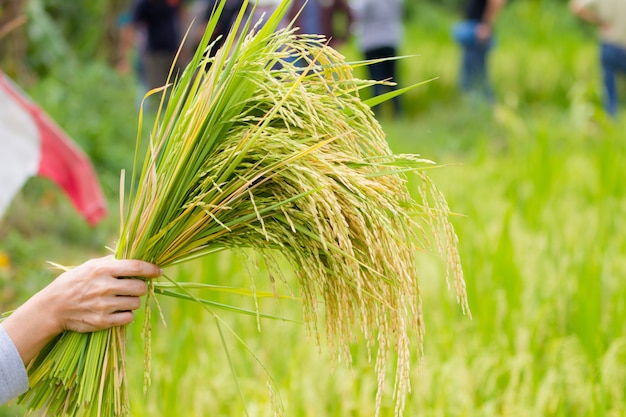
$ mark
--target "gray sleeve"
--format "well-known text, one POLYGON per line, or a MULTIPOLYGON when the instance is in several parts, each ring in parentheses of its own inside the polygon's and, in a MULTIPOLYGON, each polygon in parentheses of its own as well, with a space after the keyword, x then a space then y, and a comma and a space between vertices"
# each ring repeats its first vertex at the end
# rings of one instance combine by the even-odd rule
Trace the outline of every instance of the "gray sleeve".
POLYGON ((0 404, 3 404, 25 392, 29 389, 28 377, 24 365, 15 345, 2 326, 0 324, 0 404))

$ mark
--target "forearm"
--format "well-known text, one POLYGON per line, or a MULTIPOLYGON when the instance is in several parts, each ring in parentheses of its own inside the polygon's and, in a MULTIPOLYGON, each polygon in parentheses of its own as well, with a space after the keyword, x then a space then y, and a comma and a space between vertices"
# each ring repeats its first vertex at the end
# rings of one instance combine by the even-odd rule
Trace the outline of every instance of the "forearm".
POLYGON ((2 324, 5 330, 15 345, 25 365, 30 362, 45 345, 57 335, 60 331, 53 330, 54 326, 48 317, 41 317, 36 311, 32 311, 26 304, 13 312, 2 324))
POLYGON ((600 26, 602 25, 602 22, 598 16, 592 11, 578 2, 573 0, 570 4, 570 10, 576 15, 580 18, 592 24, 600 26))
POLYGON ((128 71, 130 64, 130 59, 134 45, 135 30, 131 24, 129 24, 121 28, 120 37, 118 51, 118 69, 124 71, 128 71))
POLYGON ((8 318, 3 321, 2 325, 9 336, 15 345, 21 357, 24 364, 29 363, 45 345, 63 330, 60 323, 56 321, 54 314, 47 314, 48 309, 42 302, 41 297, 35 295, 11 314, 8 318))
POLYGON ((505 0, 488 0, 487 7, 484 14, 482 19, 482 23, 492 26, 505 3, 505 0))
POLYGON ((3 404, 28 390, 29 386, 28 376, 22 360, 13 342, 2 326, 0 326, 0 404, 3 404))

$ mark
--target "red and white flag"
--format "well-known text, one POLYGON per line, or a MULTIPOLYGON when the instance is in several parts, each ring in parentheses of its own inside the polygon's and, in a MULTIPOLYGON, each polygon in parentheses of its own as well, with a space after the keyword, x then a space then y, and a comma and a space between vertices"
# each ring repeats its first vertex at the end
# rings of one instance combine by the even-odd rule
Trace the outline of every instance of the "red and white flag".
POLYGON ((0 71, 0 217, 4 213, 13 197, 21 188, 29 177, 40 176, 50 179, 65 191, 75 207, 90 225, 96 225, 106 214, 106 203, 101 188, 89 159, 78 147, 54 122, 45 112, 31 101, 5 74, 0 71))

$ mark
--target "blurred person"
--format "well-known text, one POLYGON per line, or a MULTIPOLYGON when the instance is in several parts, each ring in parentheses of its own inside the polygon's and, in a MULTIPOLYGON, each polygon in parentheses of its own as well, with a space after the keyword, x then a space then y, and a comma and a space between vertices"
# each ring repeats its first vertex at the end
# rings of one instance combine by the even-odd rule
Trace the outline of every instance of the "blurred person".
POLYGON ((120 43, 118 60, 116 64, 116 69, 123 74, 127 74, 132 70, 136 76, 140 86, 137 104, 140 104, 147 89, 144 70, 144 63, 143 54, 145 50, 145 31, 134 29, 132 23, 132 9, 127 9, 118 16, 117 23, 120 34, 119 41, 120 43), (132 54, 133 48, 135 52, 132 54))
POLYGON ((619 104, 616 82, 617 74, 626 75, 626 0, 571 0, 570 5, 571 10, 582 19, 599 27, 600 49, 600 61, 602 72, 604 91, 604 107, 606 112, 613 117, 617 115, 619 104))
MULTIPOLYGON (((122 35, 122 50, 118 68, 122 73, 130 71, 130 57, 137 31, 143 30, 145 34, 145 44, 142 56, 142 68, 146 86, 148 90, 165 85, 177 52, 179 48, 182 38, 181 26, 184 19, 183 14, 183 0, 138 0, 134 4, 129 25, 125 26, 125 31, 122 35)), ((184 61, 180 56, 173 75, 176 76, 176 69, 181 67, 184 61)))
POLYGON ((298 34, 322 34, 321 15, 321 11, 320 0, 292 0, 289 13, 289 20, 295 22, 295 27, 298 27, 298 34))
MULTIPOLYGON (((295 33, 302 36, 313 35, 322 35, 321 24, 321 10, 319 0, 292 0, 287 16, 289 21, 295 29, 295 33)), ((311 64, 315 59, 313 56, 309 55, 307 59, 287 58, 295 65, 304 68, 311 64)))
MULTIPOLYGON (((225 0, 224 6, 211 36, 210 42, 215 42, 208 54, 210 57, 215 56, 216 52, 224 45, 227 36, 229 35, 244 4, 244 0, 225 0)), ((259 29, 261 28, 282 2, 282 0, 249 0, 243 18, 243 24, 238 28, 237 37, 241 36, 244 26, 246 20, 250 20, 249 32, 254 31, 258 33, 259 29)), ((208 0, 204 19, 206 23, 211 19, 214 9, 223 0, 208 0)), ((288 11, 279 23, 276 30, 284 29, 290 24, 290 14, 288 11)), ((280 64, 276 63, 274 68, 279 68, 280 64)))
MULTIPOLYGON (((252 15, 251 19, 252 27, 256 26, 260 21, 262 26, 262 24, 267 21, 268 17, 276 10, 281 3, 282 0, 250 0, 250 4, 254 7, 252 10, 252 15)), ((281 21, 276 29, 278 30, 283 29, 287 27, 289 23, 288 15, 286 14, 281 21)))
MULTIPOLYGON (((218 19, 216 26, 212 34, 211 42, 216 42, 209 52, 209 56, 214 56, 216 52, 224 43, 236 19, 238 14, 243 6, 244 2, 243 0, 226 0, 221 14, 218 19)), ((210 19, 214 9, 221 0, 208 0, 204 19, 207 23, 210 19)))
MULTIPOLYGON (((251 17, 251 29, 258 33, 258 31, 267 21, 270 16, 281 4, 282 0, 250 0, 252 8, 250 9, 251 17)), ((290 22, 288 12, 283 15, 275 30, 279 30, 287 28, 290 22)), ((276 62, 271 69, 275 70, 280 69, 282 64, 280 62, 276 62)), ((292 57, 283 57, 282 61, 292 61, 293 63, 292 57)))
POLYGON ((77 267, 61 274, 52 282, 25 302, 0 323, 0 404, 5 403, 30 389, 25 366, 52 340, 64 331, 91 332, 128 324, 132 322, 134 315, 133 311, 140 307, 140 297, 147 293, 147 283, 140 279, 130 279, 130 277, 153 278, 162 275, 161 269, 153 264, 136 260, 115 260, 112 256, 90 260, 77 267))
POLYGON ((460 87, 464 92, 477 93, 492 102, 493 94, 488 75, 488 56, 494 44, 494 32, 493 27, 500 12, 506 0, 468 0, 466 5, 464 20, 456 24, 453 30, 454 37, 462 49, 462 55, 460 73, 460 87))
MULTIPOLYGON (((369 75, 372 80, 381 81, 388 81, 397 83, 397 60, 398 50, 403 34, 402 20, 403 0, 360 0, 355 6, 355 16, 358 28, 357 34, 359 47, 367 60, 380 60, 382 61, 368 64, 369 75)), ((398 87, 376 84, 373 88, 376 96, 396 89, 398 87)), ((392 98, 393 116, 399 116, 402 110, 399 96, 392 98)))
MULTIPOLYGON (((344 44, 349 39, 351 32, 351 28, 354 19, 351 7, 347 0, 319 0, 320 10, 320 24, 321 34, 325 35, 329 41, 330 46, 337 48, 344 44)), ((387 1, 381 0, 381 4, 387 1)))

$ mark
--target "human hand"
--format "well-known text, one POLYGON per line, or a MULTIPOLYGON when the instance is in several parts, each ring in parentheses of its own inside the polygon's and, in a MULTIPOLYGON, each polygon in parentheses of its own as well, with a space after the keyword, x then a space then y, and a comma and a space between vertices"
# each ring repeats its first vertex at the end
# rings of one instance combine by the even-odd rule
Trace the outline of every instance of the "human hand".
POLYGON ((120 59, 116 64, 116 69, 121 75, 125 75, 130 73, 131 67, 130 65, 126 59, 120 59))
POLYGON ((80 332, 88 332, 105 329, 110 327, 129 324, 133 318, 133 311, 140 307, 140 296, 147 294, 147 283, 140 279, 128 279, 134 277, 152 278, 162 274, 161 269, 149 263, 135 260, 116 260, 110 257, 89 260, 81 265, 62 274, 33 298, 41 305, 45 305, 50 314, 55 318, 56 329, 80 332))
POLYGON ((90 260, 62 274, 46 287, 27 301, 8 317, 2 324, 18 349, 25 363, 31 360, 47 342, 64 330, 70 330, 80 332, 89 332, 129 324, 133 319, 133 311, 140 307, 140 296, 147 293, 147 283, 140 279, 132 279, 126 277, 137 277, 152 278, 162 274, 161 269, 153 264, 136 260, 116 260, 111 257, 90 260))
POLYGON ((476 38, 477 38, 479 42, 483 43, 487 42, 490 38, 492 33, 492 30, 490 25, 486 23, 481 23, 476 26, 476 38))

